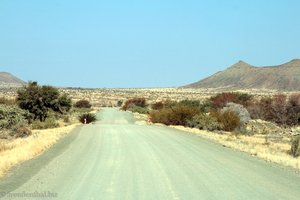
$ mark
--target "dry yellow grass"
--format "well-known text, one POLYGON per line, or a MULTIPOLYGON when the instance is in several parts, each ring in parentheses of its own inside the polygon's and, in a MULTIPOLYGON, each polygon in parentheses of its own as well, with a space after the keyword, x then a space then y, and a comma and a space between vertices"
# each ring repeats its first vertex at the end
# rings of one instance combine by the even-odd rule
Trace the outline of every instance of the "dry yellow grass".
POLYGON ((20 138, 9 141, 5 140, 0 140, 0 177, 4 175, 11 167, 25 161, 33 158, 39 155, 54 144, 63 136, 71 132, 78 124, 78 123, 69 126, 51 129, 41 130, 34 130, 32 135, 26 138, 20 138))
POLYGON ((288 152, 290 149, 290 144, 286 142, 290 139, 284 138, 281 140, 283 141, 273 142, 267 140, 265 135, 244 136, 244 135, 235 136, 229 133, 225 134, 219 134, 194 128, 189 128, 181 126, 170 126, 170 127, 185 131, 196 134, 202 137, 207 139, 212 140, 225 146, 233 149, 241 151, 246 152, 254 156, 256 156, 267 161, 294 168, 295 169, 300 170, 300 157, 296 158, 289 155, 288 152))

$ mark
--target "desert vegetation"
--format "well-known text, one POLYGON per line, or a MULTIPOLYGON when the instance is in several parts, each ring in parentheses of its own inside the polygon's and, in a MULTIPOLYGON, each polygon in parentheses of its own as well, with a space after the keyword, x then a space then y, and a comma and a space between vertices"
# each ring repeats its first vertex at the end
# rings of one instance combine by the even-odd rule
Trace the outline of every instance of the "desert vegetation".
POLYGON ((203 100, 158 101, 150 105, 151 110, 149 116, 150 120, 154 123, 160 123, 191 132, 194 132, 205 137, 219 142, 226 146, 251 153, 264 159, 298 168, 300 163, 299 157, 300 155, 300 132, 299 128, 300 122, 300 94, 278 94, 266 96, 253 95, 239 92, 226 92, 217 94, 203 100))
POLYGON ((132 98, 125 101, 125 102, 121 109, 125 111, 127 110, 129 111, 138 113, 143 114, 148 114, 149 112, 148 106, 145 98, 132 98))
POLYGON ((75 109, 76 108, 87 108, 88 109, 92 107, 92 106, 88 100, 83 99, 78 101, 74 104, 75 109))
MULTIPOLYGON (((224 143, 228 146, 232 147, 245 145, 242 150, 249 151, 253 154, 261 155, 260 151, 269 152, 268 155, 272 154, 277 155, 277 153, 289 157, 297 157, 299 161, 299 156, 296 152, 299 147, 295 141, 298 133, 297 126, 299 126, 299 94, 291 92, 286 92, 278 93, 277 91, 265 90, 242 90, 234 92, 223 92, 217 89, 196 89, 174 88, 130 89, 94 89, 72 88, 58 88, 59 94, 66 94, 74 103, 69 111, 62 114, 49 108, 46 119, 42 122, 37 117, 37 120, 31 119, 32 121, 28 128, 32 131, 32 125, 35 128, 41 128, 40 123, 45 124, 45 128, 50 127, 46 124, 53 124, 52 128, 65 124, 69 124, 79 120, 79 116, 90 112, 89 104, 93 107, 98 107, 105 106, 109 107, 114 106, 120 107, 135 114, 142 113, 145 119, 148 117, 155 123, 160 123, 182 127, 188 130, 198 130, 202 133, 207 133, 204 137, 219 138, 225 138, 224 143), (256 150, 258 153, 252 153, 256 150)), ((18 93, 18 89, 10 88, 11 89, 0 88, 2 96, 6 98, 0 98, 0 103, 5 101, 5 106, 13 106, 20 109, 16 100, 18 93)), ((28 111, 23 118, 26 126, 28 111)), ((7 132, 1 136, 12 137, 7 132)))
POLYGON ((79 117, 79 121, 84 124, 88 124, 93 122, 97 120, 95 119, 97 119, 95 114, 91 113, 82 113, 84 114, 80 114, 79 117))
POLYGON ((12 166, 18 163, 31 158, 39 154, 52 145, 61 137, 67 133, 77 125, 80 120, 84 117, 88 123, 96 120, 95 115, 89 113, 92 109, 89 101, 84 100, 77 102, 73 106, 72 101, 69 95, 52 86, 41 86, 36 82, 31 82, 26 85, 17 89, 15 95, 16 96, 4 96, 0 97, 0 154, 1 158, 0 165, 0 176, 12 166))

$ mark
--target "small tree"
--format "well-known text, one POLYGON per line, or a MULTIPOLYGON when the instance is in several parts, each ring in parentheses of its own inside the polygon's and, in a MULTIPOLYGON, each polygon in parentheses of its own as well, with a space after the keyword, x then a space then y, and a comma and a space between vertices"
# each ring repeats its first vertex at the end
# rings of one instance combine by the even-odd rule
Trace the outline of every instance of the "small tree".
POLYGON ((43 121, 46 119, 48 111, 44 101, 42 97, 41 88, 37 83, 38 82, 29 82, 27 86, 25 86, 17 91, 18 97, 17 95, 17 100, 20 108, 26 110, 27 110, 32 114, 34 119, 40 119, 38 120, 43 121))
POLYGON ((28 86, 25 86, 17 91, 18 97, 17 95, 17 100, 19 107, 30 112, 33 116, 34 120, 38 119, 43 122, 48 116, 48 110, 50 109, 54 111, 54 112, 58 112, 62 114, 69 111, 71 107, 71 99, 65 94, 61 95, 57 88, 50 86, 40 86, 35 82, 29 82, 28 86))
POLYGON ((146 101, 146 99, 144 98, 134 98, 127 100, 124 104, 122 108, 122 110, 127 110, 131 107, 137 106, 140 107, 145 108, 147 106, 146 101))
POLYGON ((88 100, 80 100, 76 102, 74 106, 77 108, 91 108, 92 106, 88 100))

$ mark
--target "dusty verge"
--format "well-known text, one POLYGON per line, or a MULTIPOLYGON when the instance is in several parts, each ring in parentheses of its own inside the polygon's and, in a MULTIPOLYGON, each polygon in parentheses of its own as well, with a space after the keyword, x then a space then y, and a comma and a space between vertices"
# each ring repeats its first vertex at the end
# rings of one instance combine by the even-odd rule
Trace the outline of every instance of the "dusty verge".
POLYGON ((61 138, 65 135, 69 133, 76 127, 80 124, 78 123, 71 125, 52 129, 38 130, 33 130, 32 135, 26 138, 20 138, 9 141, 5 140, 0 140, 0 146, 3 148, 0 152, 0 177, 4 175, 11 167, 25 161, 33 158, 39 155, 54 144, 61 138))
POLYGON ((207 139, 212 140, 225 146, 233 149, 245 152, 258 157, 267 161, 294 168, 295 169, 300 170, 300 157, 296 158, 289 155, 288 152, 290 149, 290 144, 286 142, 274 142, 268 141, 265 135, 261 135, 247 136, 241 135, 235 136, 230 133, 219 134, 212 132, 201 130, 195 128, 191 128, 180 126, 169 126, 173 128, 191 133, 199 135, 199 136, 207 139))

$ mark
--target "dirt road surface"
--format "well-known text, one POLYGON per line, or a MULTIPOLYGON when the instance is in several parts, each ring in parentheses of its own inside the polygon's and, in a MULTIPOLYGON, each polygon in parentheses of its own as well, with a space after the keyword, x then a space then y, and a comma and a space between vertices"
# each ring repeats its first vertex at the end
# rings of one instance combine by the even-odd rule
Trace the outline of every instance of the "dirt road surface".
POLYGON ((75 130, 38 158, 28 161, 15 168, 5 177, 0 180, 0 199, 41 199, 84 200, 88 199, 107 200, 117 199, 132 200, 169 200, 218 199, 227 200, 241 199, 245 200, 250 199, 274 200, 279 199, 300 200, 300 176, 296 172, 273 165, 243 153, 235 151, 193 135, 166 127, 151 125, 141 125, 135 121, 130 113, 119 111, 113 108, 104 110, 98 114, 99 121, 94 124, 85 125, 75 130))

